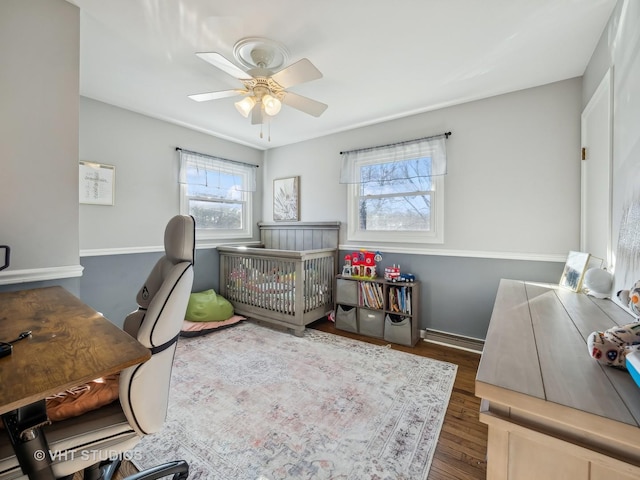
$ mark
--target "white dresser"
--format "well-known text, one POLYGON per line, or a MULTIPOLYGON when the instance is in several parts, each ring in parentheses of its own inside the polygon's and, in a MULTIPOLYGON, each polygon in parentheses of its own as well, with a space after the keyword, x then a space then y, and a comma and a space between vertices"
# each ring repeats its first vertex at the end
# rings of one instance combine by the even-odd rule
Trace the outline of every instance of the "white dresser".
POLYGON ((502 279, 499 287, 476 380, 476 395, 482 399, 480 420, 488 425, 487 480, 553 480, 633 480, 640 479, 640 390, 627 372, 600 365, 589 354, 585 341, 591 332, 631 322, 635 319, 611 300, 599 300, 552 285, 502 279))

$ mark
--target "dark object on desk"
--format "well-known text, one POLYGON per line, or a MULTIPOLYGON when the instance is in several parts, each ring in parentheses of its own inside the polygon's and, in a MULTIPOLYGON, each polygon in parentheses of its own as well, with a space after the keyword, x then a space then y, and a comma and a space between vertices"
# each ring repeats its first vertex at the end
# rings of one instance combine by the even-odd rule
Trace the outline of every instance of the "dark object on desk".
POLYGON ((14 339, 8 342, 1 342, 4 343, 13 344, 25 338, 27 338, 31 336, 32 332, 31 330, 27 330, 22 332, 14 339))
POLYGON ((0 342, 0 358, 11 355, 13 349, 12 344, 27 337, 31 336, 32 331, 25 331, 21 332, 17 338, 8 342, 0 342))
POLYGON ((10 247, 6 245, 0 245, 0 249, 4 250, 4 259, 1 266, 0 267, 0 271, 5 269, 10 266, 10 247))

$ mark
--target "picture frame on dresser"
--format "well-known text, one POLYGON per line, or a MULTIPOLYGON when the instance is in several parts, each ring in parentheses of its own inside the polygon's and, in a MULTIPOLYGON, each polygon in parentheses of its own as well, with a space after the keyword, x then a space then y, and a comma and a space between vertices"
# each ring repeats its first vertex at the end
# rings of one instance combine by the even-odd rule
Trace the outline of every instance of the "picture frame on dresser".
POLYGON ((581 288, 583 279, 589 263, 591 256, 589 253, 573 251, 570 251, 568 255, 564 269, 560 280, 559 285, 575 292, 579 292, 581 288))

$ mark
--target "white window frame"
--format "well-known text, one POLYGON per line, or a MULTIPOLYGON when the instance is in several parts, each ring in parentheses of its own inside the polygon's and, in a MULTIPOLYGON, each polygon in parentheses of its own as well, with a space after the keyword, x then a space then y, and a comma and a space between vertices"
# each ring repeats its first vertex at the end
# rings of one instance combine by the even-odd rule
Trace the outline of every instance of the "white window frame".
MULTIPOLYGON (((253 191, 243 191, 241 203, 243 203, 242 222, 243 228, 237 230, 209 228, 200 228, 196 220, 196 236, 198 240, 234 239, 253 238, 253 191)), ((216 169, 211 171, 218 171, 225 170, 228 166, 228 171, 233 173, 237 176, 241 177, 245 186, 249 185, 250 180, 249 169, 256 167, 248 165, 245 167, 236 162, 229 161, 212 157, 216 164, 216 169)), ((188 195, 188 184, 180 182, 180 213, 184 215, 190 215, 189 202, 193 200, 215 203, 229 203, 223 199, 200 196, 192 196, 188 195)))
MULTIPOLYGON (((360 242, 364 241, 371 242, 400 243, 420 243, 439 244, 444 243, 444 175, 431 176, 432 190, 428 192, 431 196, 430 231, 396 231, 364 230, 360 228, 359 208, 360 192, 360 183, 348 184, 348 199, 347 203, 348 213, 347 241, 352 242, 360 242)), ((358 168, 372 162, 355 163, 358 168)), ((385 159, 375 163, 386 163, 385 159)))

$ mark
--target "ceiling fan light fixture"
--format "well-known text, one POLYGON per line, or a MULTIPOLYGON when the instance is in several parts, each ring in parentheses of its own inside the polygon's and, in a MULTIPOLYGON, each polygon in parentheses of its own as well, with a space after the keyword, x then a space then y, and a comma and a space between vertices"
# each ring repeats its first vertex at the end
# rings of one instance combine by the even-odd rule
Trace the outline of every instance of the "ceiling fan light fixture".
POLYGON ((263 96, 262 100, 263 106, 264 104, 265 113, 269 115, 269 116, 273 116, 277 115, 280 111, 282 106, 280 100, 271 95, 267 94, 268 95, 263 96))
POLYGON ((236 108, 242 116, 243 115, 246 119, 248 116, 251 111, 256 104, 255 97, 251 96, 247 96, 242 100, 235 103, 236 108))
POLYGON ((279 43, 263 38, 255 37, 243 39, 237 42, 233 50, 235 61, 250 70, 247 71, 217 52, 201 52, 195 53, 199 58, 240 81, 245 88, 201 93, 189 96, 192 100, 201 101, 214 100, 239 95, 244 97, 234 104, 239 113, 246 118, 251 117, 251 125, 266 125, 270 128, 270 118, 279 114, 283 104, 318 118, 328 108, 325 104, 287 90, 299 84, 322 78, 322 74, 308 59, 303 58, 284 68, 289 56, 287 49, 279 43))

